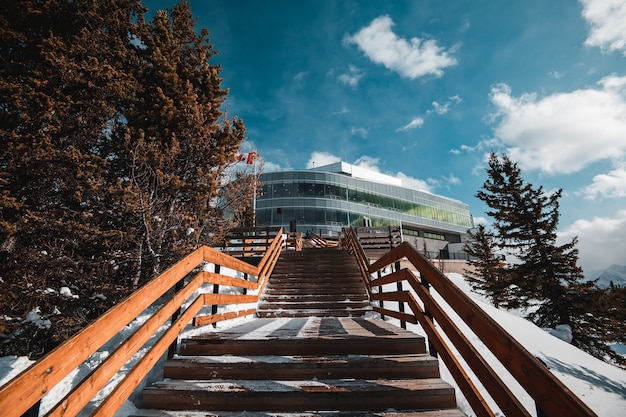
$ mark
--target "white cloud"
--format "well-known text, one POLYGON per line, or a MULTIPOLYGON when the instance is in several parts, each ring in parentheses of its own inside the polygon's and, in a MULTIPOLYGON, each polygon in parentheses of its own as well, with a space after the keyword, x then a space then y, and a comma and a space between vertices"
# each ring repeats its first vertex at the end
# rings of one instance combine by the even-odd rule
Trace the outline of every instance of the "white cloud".
POLYGON ((421 191, 432 192, 432 188, 431 184, 427 181, 411 177, 399 171, 395 176, 395 177, 401 180, 403 187, 421 191))
POLYGON ((408 130, 422 127, 424 123, 424 119, 423 118, 418 116, 418 117, 413 118, 408 124, 397 129, 396 132, 406 131, 408 130))
POLYGON ((426 113, 435 113, 439 115, 444 115, 449 112, 450 106, 454 105, 455 106, 462 102, 462 99, 457 95, 456 95, 449 98, 446 102, 442 104, 434 100, 432 103, 433 108, 426 113))
POLYGON ((311 156, 306 166, 307 169, 327 165, 341 161, 341 158, 332 154, 326 152, 322 152, 314 151, 311 156))
MULTIPOLYGON (((380 159, 371 156, 363 155, 351 164, 353 165, 376 172, 391 176, 401 180, 403 187, 428 192, 432 192, 432 188, 438 185, 437 181, 430 179, 426 180, 417 179, 409 176, 401 172, 395 174, 386 172, 382 172, 379 166, 380 159)), ((306 168, 308 169, 342 161, 341 158, 335 155, 325 152, 316 152, 318 151, 312 153, 306 168)), ((454 178, 451 174, 450 178, 454 178)))
POLYGON ((308 73, 303 71, 304 72, 300 72, 293 77, 295 83, 297 88, 301 88, 304 86, 305 78, 307 77, 308 73))
POLYGON ((380 168, 378 166, 379 162, 379 158, 376 158, 364 155, 355 161, 353 165, 363 168, 368 169, 375 172, 380 172, 380 168))
POLYGON ((412 79, 429 75, 439 77, 443 75, 443 69, 457 64, 457 60, 451 55, 452 50, 446 50, 437 45, 436 41, 431 39, 423 40, 415 37, 408 40, 398 37, 392 30, 393 22, 391 18, 385 15, 375 19, 368 25, 352 36, 347 36, 343 42, 347 44, 356 44, 370 60, 398 73, 403 76, 412 79))
POLYGON ((613 264, 623 265, 626 264, 626 255, 624 249, 624 236, 626 236, 626 210, 620 210, 614 218, 604 217, 597 217, 590 220, 578 220, 573 224, 559 233, 558 241, 560 244, 568 242, 574 237, 578 235, 579 241, 577 247, 579 250, 579 264, 587 273, 591 271, 602 270, 613 264))
POLYGON ((284 170, 285 168, 278 164, 266 161, 265 160, 263 167, 263 172, 275 172, 284 170))
POLYGON ((615 198, 626 197, 626 168, 621 167, 611 171, 607 174, 596 175, 593 179, 593 183, 583 189, 581 193, 585 199, 593 200, 599 197, 602 198, 615 198))
POLYGON ((490 226, 491 224, 488 218, 480 216, 475 216, 473 217, 474 225, 477 226, 481 224, 485 226, 490 226))
POLYGON ((352 127, 351 130, 351 135, 360 136, 364 138, 367 137, 368 134, 368 130, 364 128, 360 128, 352 127))
POLYGON ((490 97, 497 110, 494 120, 497 124, 495 128, 495 135, 506 148, 506 153, 523 168, 540 170, 547 173, 574 173, 594 162, 609 159, 621 159, 626 150, 626 77, 609 76, 601 80, 598 87, 578 90, 568 93, 558 93, 541 98, 534 94, 524 94, 519 97, 512 96, 510 88, 504 83, 492 87, 490 97))
POLYGON ((351 111, 348 107, 344 106, 340 110, 333 113, 335 115, 342 115, 351 113, 351 111))
POLYGON ((338 80, 344 84, 352 87, 356 87, 361 79, 364 75, 364 72, 358 68, 352 65, 349 66, 349 71, 338 76, 338 80))
POLYGON ((461 184, 461 180, 453 174, 451 173, 446 177, 445 178, 446 182, 451 185, 457 185, 461 184))
POLYGON ((584 43, 588 46, 596 46, 609 51, 621 50, 626 57, 626 3, 622 0, 581 0, 583 7, 582 16, 586 20, 590 27, 589 35, 584 43))
POLYGON ((551 71, 547 74, 552 78, 555 79, 560 79, 564 74, 558 71, 554 70, 555 71, 551 71))

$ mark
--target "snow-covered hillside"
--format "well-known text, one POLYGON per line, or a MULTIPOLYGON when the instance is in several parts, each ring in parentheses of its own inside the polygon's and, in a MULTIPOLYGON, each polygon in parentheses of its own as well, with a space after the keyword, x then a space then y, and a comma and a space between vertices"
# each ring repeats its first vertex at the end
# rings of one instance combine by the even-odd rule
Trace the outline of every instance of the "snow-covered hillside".
MULTIPOLYGON (((599 360, 554 336, 515 314, 494 308, 481 296, 471 291, 469 285, 460 274, 448 274, 449 278, 458 286, 471 296, 474 300, 531 353, 543 361, 558 378, 583 401, 600 416, 613 417, 626 415, 626 370, 608 364, 599 360)), ((524 395, 523 390, 517 386, 516 381, 503 371, 498 373, 514 392, 524 395)), ((523 403, 529 408, 534 410, 534 402, 528 397, 523 403)), ((469 414, 463 400, 459 400, 464 410, 469 414)), ((457 324, 463 329, 465 324, 459 320, 457 324)), ((480 351, 488 358, 488 352, 480 351)))
MULTIPOLYGON (((448 274, 452 281, 471 296, 475 301, 534 355, 543 360, 553 373, 601 417, 613 417, 626 415, 626 371, 598 360, 550 334, 515 314, 496 309, 480 296, 472 292, 463 277, 458 274, 448 274)), ((6 382, 32 363, 24 357, 2 357, 0 361, 0 385, 6 382)), ((534 413, 534 403, 515 382, 513 378, 509 377, 499 364, 494 368, 513 391, 523 398, 522 402, 534 413)), ((43 403, 52 404, 62 398, 63 390, 53 390, 43 403)), ((128 400, 117 416, 127 416, 136 409, 128 400)), ((467 403, 459 397, 458 402, 461 409, 468 415, 473 415, 467 403)), ((220 324, 217 331, 232 325, 241 323, 248 318, 220 324)), ((452 379, 442 363, 442 377, 453 384, 452 379)), ((491 362, 489 352, 482 348, 481 353, 491 362)), ((418 325, 408 329, 420 333, 422 332, 418 325)), ((459 319, 458 324, 462 330, 467 329, 459 319)), ((208 331, 215 331, 210 325, 208 331)), ((104 356, 108 352, 99 352, 104 356)), ((475 342, 477 337, 470 337, 475 342)), ((191 332, 196 332, 202 329, 196 329, 191 332)), ((140 319, 136 323, 144 321, 140 319)))
POLYGON ((598 286, 602 288, 608 288, 612 281, 614 285, 624 287, 626 286, 626 265, 613 265, 603 271, 599 276, 598 286))

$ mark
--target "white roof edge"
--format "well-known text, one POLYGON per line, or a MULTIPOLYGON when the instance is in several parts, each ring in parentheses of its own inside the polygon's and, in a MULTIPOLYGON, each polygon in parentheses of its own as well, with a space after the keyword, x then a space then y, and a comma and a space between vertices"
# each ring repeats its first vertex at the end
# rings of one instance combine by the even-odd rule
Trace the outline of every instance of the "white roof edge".
POLYGON ((346 174, 354 177, 380 183, 388 184, 403 187, 401 179, 397 178, 369 169, 357 166, 342 161, 318 167, 312 168, 309 170, 316 171, 346 174))

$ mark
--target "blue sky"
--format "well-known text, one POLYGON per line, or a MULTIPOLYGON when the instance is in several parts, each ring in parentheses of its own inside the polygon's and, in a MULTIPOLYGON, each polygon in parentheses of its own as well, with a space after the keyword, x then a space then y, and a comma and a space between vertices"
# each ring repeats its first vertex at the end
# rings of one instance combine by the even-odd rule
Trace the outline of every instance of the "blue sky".
MULTIPOLYGON (((224 110, 243 119, 248 132, 243 151, 258 150, 265 161, 265 170, 301 169, 341 160, 402 178, 405 185, 467 202, 476 222, 487 222, 484 205, 474 196, 485 180, 486 155, 490 152, 507 153, 521 168, 526 181, 549 190, 563 188, 559 234, 564 241, 579 236, 580 264, 587 273, 616 264, 626 264, 626 4, 625 0, 543 1, 453 0, 337 1, 329 0, 271 1, 199 0, 190 2, 199 27, 209 28, 213 45, 219 52, 212 62, 222 66, 223 85, 231 90, 224 110)), ((150 10, 172 7, 174 1, 143 1, 150 10)))

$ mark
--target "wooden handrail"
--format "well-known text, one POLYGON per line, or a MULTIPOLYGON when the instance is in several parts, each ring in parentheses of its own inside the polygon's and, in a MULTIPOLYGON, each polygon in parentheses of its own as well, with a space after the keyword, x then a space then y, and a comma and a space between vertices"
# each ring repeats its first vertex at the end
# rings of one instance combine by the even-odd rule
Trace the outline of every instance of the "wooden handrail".
MULTIPOLYGON (((428 289, 431 285, 445 301, 535 401, 537 408, 546 416, 595 416, 596 414, 549 371, 547 367, 530 353, 428 260, 409 244, 405 242, 386 253, 368 267, 366 273, 362 274, 369 288, 400 282, 407 282, 413 291, 410 295, 405 291, 389 291, 382 293, 370 294, 372 300, 394 301, 407 303, 413 314, 404 313, 378 307, 373 308, 378 312, 405 321, 417 320, 424 329, 429 340, 443 360, 475 413, 480 416, 490 416, 495 415, 468 376, 468 371, 464 369, 447 344, 446 339, 452 344, 501 411, 508 416, 528 416, 529 413, 492 368, 431 295, 428 289), (408 268, 382 276, 380 272, 388 266, 404 260, 408 261, 420 274, 421 281, 408 268), (413 297, 413 293, 421 301, 422 306, 413 297), (371 278, 380 274, 380 278, 371 278)), ((358 255, 360 245, 356 233, 346 228, 341 246, 356 254, 357 262, 361 264, 363 255, 358 255)))
MULTIPOLYGON (((205 304, 220 305, 257 303, 260 295, 197 294, 197 290, 205 283, 229 286, 244 289, 263 289, 281 251, 282 229, 277 227, 275 233, 268 241, 264 255, 257 267, 223 252, 204 246, 199 248, 106 312, 92 323, 15 377, 0 388, 0 412, 3 417, 17 417, 23 415, 41 400, 46 394, 92 355, 120 333, 129 323, 182 282, 182 287, 173 293, 149 318, 58 403, 53 406, 47 416, 73 416, 79 413, 122 367, 127 364, 146 343, 182 306, 188 305, 159 338, 132 367, 92 414, 105 416, 114 414, 173 342, 177 339, 181 331, 193 320, 196 325, 217 322, 256 313, 256 309, 248 309, 232 312, 195 317, 205 304), (234 270, 239 273, 258 277, 255 281, 200 270, 206 262, 234 270)), ((254 238, 254 229, 248 232, 254 238)))
POLYGON ((366 255, 362 246, 359 241, 354 229, 352 228, 346 228, 344 230, 341 247, 354 255, 356 259, 362 279, 370 296, 372 295, 371 278, 368 270, 370 262, 366 255))

